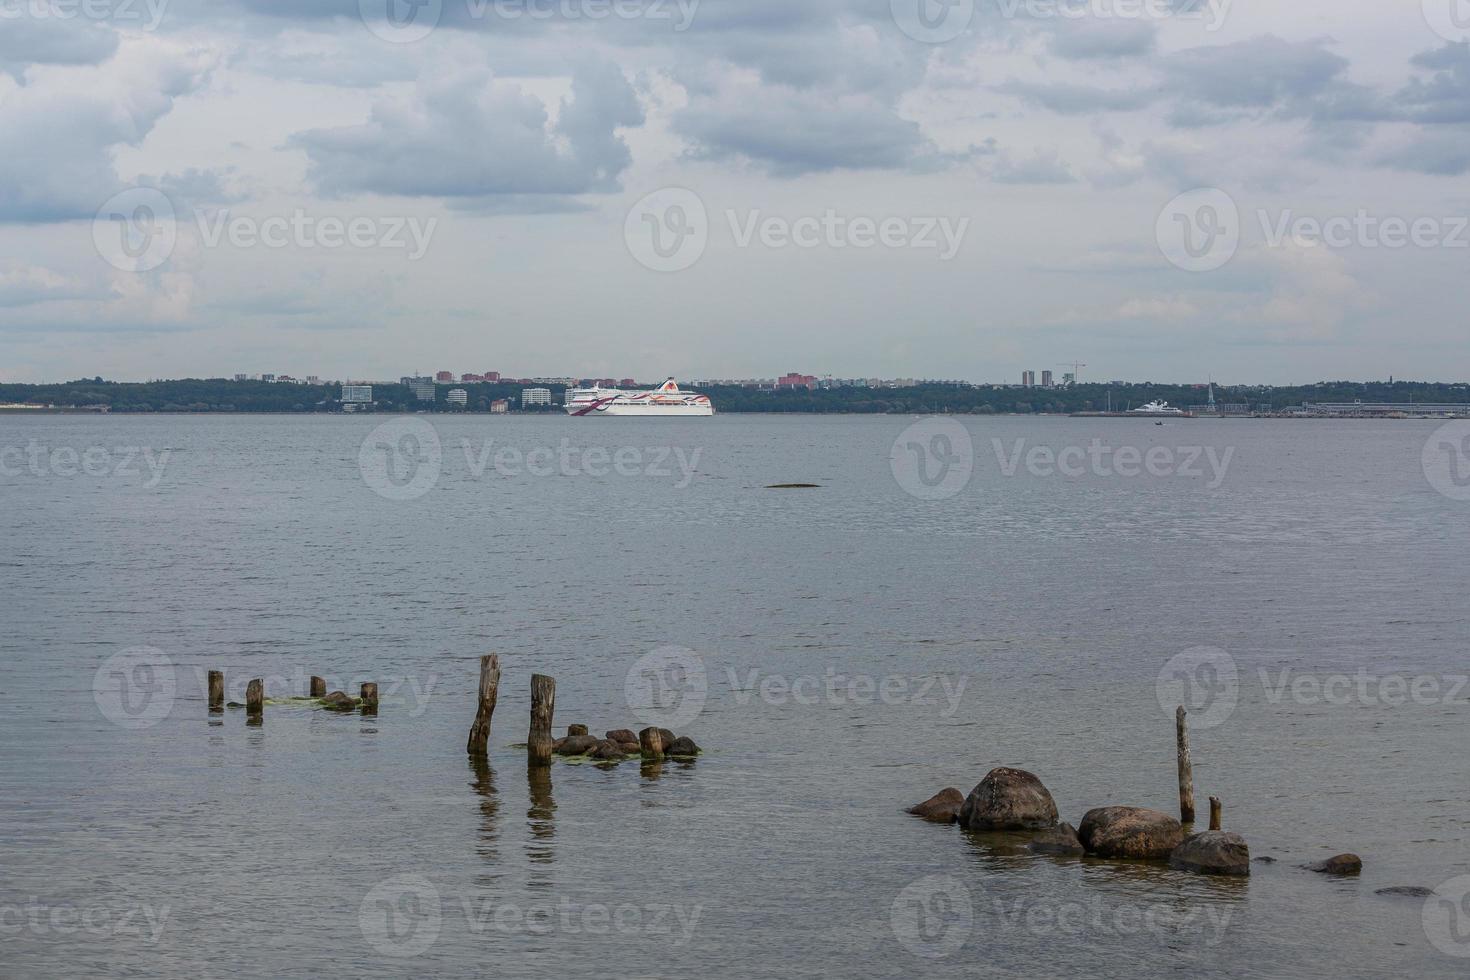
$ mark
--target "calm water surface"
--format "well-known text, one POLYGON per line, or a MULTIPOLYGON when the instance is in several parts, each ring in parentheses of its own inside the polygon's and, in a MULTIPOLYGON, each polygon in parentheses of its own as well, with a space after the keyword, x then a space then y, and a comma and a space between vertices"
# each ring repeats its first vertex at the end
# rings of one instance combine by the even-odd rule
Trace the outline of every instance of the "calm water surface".
POLYGON ((1470 930, 1431 943, 1420 899, 1376 896, 1382 886, 1434 886, 1470 871, 1470 707, 1465 550, 1470 506, 1435 492, 1420 468, 1433 423, 969 419, 974 476, 947 500, 909 494, 889 462, 909 418, 730 417, 688 421, 438 418, 442 462, 422 496, 363 467, 362 444, 385 417, 0 417, 0 448, 47 451, 36 473, 12 451, 0 479, 5 711, 0 712, 0 973, 9 976, 273 976, 313 969, 360 975, 883 977, 902 976, 1464 977, 1470 970, 1470 930), (1108 803, 1176 809, 1172 709, 1158 687, 1170 658, 1198 646, 1218 649, 1236 676, 1193 672, 1195 781, 1268 864, 1246 881, 1219 881, 1146 865, 1033 858, 1008 841, 925 824, 900 811, 947 785, 967 790, 998 764, 1038 772, 1068 821, 1108 803), (531 672, 557 677, 557 723, 640 728, 624 689, 638 658, 665 645, 694 650, 708 677, 702 711, 680 728, 707 748, 697 763, 569 765, 528 776, 523 749, 531 672), (382 683, 386 699, 376 720, 273 704, 261 728, 207 714, 200 677, 223 668, 232 699, 256 676, 279 698, 304 693, 306 675, 382 683), (1211 447, 1224 475, 1072 476, 1004 466, 1017 448, 1085 446, 1211 447), (465 757, 480 654, 496 650, 506 670, 487 765, 465 757), (625 450, 623 474, 517 463, 500 448, 561 450, 625 450), (1361 878, 1329 879, 1295 867, 1349 849, 1366 859, 1361 878), (116 472, 131 446, 167 454, 116 472), (50 449, 94 452, 90 475, 50 449), (1396 698, 1395 681, 1420 682, 1420 697, 1396 698))

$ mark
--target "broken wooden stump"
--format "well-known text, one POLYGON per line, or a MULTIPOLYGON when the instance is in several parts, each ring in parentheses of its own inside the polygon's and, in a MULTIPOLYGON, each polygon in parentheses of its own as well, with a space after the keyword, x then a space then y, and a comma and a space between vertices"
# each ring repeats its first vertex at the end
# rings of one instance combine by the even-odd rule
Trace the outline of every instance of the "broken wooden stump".
POLYGON ((362 714, 367 715, 377 715, 379 705, 379 691, 377 683, 368 682, 362 684, 360 690, 360 703, 362 714))
POLYGON ((498 697, 498 687, 501 675, 500 665, 497 655, 492 654, 481 658, 477 713, 469 735, 467 746, 468 753, 475 756, 483 756, 487 754, 492 718, 498 697))
POLYGON ((1181 705, 1176 712, 1176 727, 1180 815, 1180 822, 1186 825, 1193 824, 1196 816, 1195 809, 1193 779, 1185 708, 1181 705))
POLYGON ((530 727, 527 745, 529 765, 533 767, 547 766, 551 765, 553 741, 551 732, 554 713, 555 691, 555 679, 538 673, 531 678, 531 708, 530 727))
POLYGON ((249 682, 246 695, 246 703, 248 722, 252 724, 260 724, 263 719, 264 695, 264 685, 262 679, 254 679, 249 682))
POLYGON ((1216 796, 1209 797, 1210 809, 1210 824, 1209 829, 1212 831, 1222 831, 1222 812, 1223 808, 1221 800, 1216 796))
POLYGON ((320 699, 326 697, 327 693, 327 685, 325 679, 314 675, 310 680, 309 697, 316 699, 320 699))
POLYGON ((222 671, 212 670, 208 672, 208 710, 212 713, 222 712, 224 708, 224 676, 222 671))
POLYGON ((639 733, 639 743, 642 756, 646 759, 662 759, 667 748, 662 730, 650 727, 643 730, 639 733))

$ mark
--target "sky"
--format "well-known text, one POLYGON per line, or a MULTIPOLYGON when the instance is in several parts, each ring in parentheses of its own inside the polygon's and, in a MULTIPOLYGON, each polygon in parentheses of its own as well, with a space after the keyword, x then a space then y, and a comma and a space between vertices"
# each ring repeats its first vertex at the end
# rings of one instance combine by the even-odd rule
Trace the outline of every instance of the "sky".
POLYGON ((785 374, 1019 382, 1021 370, 1081 371, 1082 380, 1291 384, 1340 379, 1470 379, 1470 227, 1470 0, 662 0, 0 0, 0 381, 121 380, 270 373, 372 381, 434 371, 652 379, 765 378, 785 374))

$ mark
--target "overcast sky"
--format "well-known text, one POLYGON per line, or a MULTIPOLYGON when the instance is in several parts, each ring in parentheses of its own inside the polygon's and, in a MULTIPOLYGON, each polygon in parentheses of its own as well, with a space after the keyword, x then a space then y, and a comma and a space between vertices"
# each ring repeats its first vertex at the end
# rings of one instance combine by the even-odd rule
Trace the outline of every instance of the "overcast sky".
POLYGON ((1470 0, 562 0, 281 0, 0 0, 0 380, 132 379, 270 372, 372 380, 437 370, 622 377, 769 377, 781 373, 1019 381, 1019 373, 1084 362, 1083 379, 1286 383, 1343 378, 1469 379, 1470 0))

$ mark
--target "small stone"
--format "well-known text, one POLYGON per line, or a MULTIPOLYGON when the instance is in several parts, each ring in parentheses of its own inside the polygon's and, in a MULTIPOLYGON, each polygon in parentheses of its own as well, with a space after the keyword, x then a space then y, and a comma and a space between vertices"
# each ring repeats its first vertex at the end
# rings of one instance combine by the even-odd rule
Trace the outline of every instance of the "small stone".
POLYGON ((1345 853, 1301 867, 1317 873, 1337 875, 1353 875, 1361 872, 1363 862, 1359 856, 1349 853, 1345 853))
POLYGON ((1068 823, 1063 823, 1056 827, 1041 831, 1028 845, 1029 849, 1036 853, 1059 855, 1082 855, 1085 850, 1081 843, 1076 830, 1068 823))
POLYGON ((957 788, 946 788, 923 802, 907 808, 906 812, 931 822, 946 824, 957 822, 960 810, 965 802, 964 794, 957 788))
POLYGON ((560 741, 560 746, 553 742, 553 753, 564 756, 579 756, 587 754, 602 741, 591 736, 569 736, 560 741))

